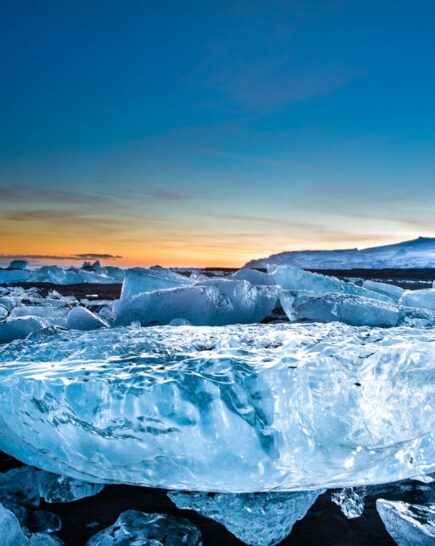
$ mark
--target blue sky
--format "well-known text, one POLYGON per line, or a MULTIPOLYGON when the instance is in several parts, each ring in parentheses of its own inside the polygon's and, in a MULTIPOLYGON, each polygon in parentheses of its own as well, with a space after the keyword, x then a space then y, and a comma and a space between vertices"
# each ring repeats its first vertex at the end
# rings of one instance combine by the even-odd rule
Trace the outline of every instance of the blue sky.
POLYGON ((251 258, 290 249, 363 247, 423 235, 434 236, 435 190, 435 3, 427 1, 280 1, 76 1, 19 1, 0 4, 1 89, 0 95, 0 254, 52 255, 88 253, 109 253, 123 256, 124 263, 190 265, 239 265, 251 258))

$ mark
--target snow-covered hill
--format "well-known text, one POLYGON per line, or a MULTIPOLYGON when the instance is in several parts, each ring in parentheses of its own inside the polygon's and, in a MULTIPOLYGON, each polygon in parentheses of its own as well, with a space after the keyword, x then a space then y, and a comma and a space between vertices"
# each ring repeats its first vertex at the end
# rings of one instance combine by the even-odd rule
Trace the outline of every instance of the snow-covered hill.
POLYGON ((382 246, 359 250, 355 249, 324 251, 301 251, 285 252, 269 256, 268 258, 259 259, 248 262, 247 267, 265 267, 269 264, 291 265, 309 269, 343 269, 366 268, 380 269, 385 268, 418 268, 435 267, 435 238, 420 237, 417 239, 396 244, 382 246))

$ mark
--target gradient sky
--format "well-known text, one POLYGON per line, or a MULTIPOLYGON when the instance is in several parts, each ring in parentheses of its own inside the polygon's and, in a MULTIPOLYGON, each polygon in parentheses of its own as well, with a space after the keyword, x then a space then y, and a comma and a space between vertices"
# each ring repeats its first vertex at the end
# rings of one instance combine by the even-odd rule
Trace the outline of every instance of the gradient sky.
POLYGON ((65 256, 84 254, 112 254, 120 264, 205 265, 241 265, 249 259, 291 249, 363 247, 435 234, 435 5, 434 1, 224 0, 13 1, 0 2, 0 255, 65 256))

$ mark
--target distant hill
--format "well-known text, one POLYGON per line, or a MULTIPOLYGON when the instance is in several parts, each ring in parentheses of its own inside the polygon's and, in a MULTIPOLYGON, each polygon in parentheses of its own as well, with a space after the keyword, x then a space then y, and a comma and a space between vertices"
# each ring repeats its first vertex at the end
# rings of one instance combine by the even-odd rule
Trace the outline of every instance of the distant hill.
POLYGON ((308 269, 340 269, 369 268, 373 269, 394 268, 426 268, 435 267, 435 238, 420 237, 416 239, 399 243, 359 250, 354 249, 323 251, 290 251, 272 255, 266 258, 253 260, 247 263, 246 267, 264 268, 269 264, 290 265, 308 269))

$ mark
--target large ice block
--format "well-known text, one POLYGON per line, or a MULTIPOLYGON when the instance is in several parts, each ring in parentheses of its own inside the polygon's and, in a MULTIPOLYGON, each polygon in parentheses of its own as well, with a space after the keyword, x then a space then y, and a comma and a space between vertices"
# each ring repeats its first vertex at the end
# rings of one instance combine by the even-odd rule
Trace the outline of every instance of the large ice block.
POLYGON ((383 293, 372 291, 349 282, 342 281, 334 277, 311 272, 296 267, 285 265, 279 266, 271 265, 268 268, 268 273, 277 285, 281 286, 285 290, 301 292, 309 292, 321 294, 346 294, 359 296, 391 303, 395 299, 383 293))
POLYGON ((253 286, 250 282, 222 279, 213 279, 190 286, 143 293, 125 301, 123 297, 114 307, 116 325, 127 325, 137 321, 143 326, 162 324, 168 324, 174 319, 184 319, 195 325, 208 325, 212 326, 236 323, 252 323, 259 322, 270 314, 274 308, 278 299, 278 288, 270 286, 253 286))
POLYGON ((390 327, 398 325, 401 315, 399 307, 393 304, 352 295, 344 294, 320 294, 308 293, 296 294, 284 291, 280 296, 280 302, 286 314, 291 321, 312 320, 326 323, 337 321, 356 326, 390 327))
POLYGON ((189 277, 180 274, 168 269, 156 267, 147 269, 138 267, 129 269, 125 271, 124 279, 122 287, 121 300, 127 300, 139 294, 163 289, 174 288, 191 285, 193 282, 189 277))
POLYGON ((28 464, 89 482, 128 483, 192 491, 239 492, 305 490, 382 483, 434 472, 435 329, 401 327, 386 330, 318 323, 213 327, 136 327, 103 329, 90 332, 65 331, 5 345, 0 352, 0 448, 28 464))
POLYGON ((390 501, 379 498, 376 502, 376 507, 382 519, 387 530, 398 546, 433 546, 435 543, 435 504, 427 505, 414 505, 399 501, 390 501))

